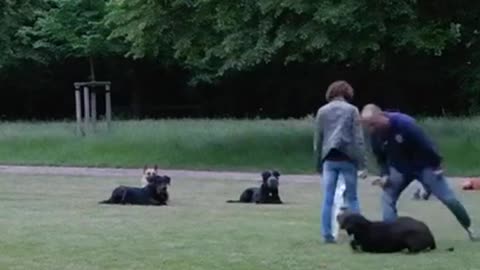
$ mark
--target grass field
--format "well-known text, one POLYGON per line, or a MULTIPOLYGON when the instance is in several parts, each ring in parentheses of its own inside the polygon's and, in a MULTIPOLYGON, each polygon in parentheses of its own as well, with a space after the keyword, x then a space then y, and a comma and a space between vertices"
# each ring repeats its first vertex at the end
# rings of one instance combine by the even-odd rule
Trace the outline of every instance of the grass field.
MULTIPOLYGON (((279 206, 265 206, 226 204, 225 200, 237 197, 243 188, 257 183, 246 181, 173 179, 170 189, 172 199, 170 207, 158 207, 97 205, 97 201, 107 198, 112 188, 119 184, 139 185, 139 179, 28 176, 0 174, 0 200, 2 207, 0 218, 1 243, 0 248, 0 269, 70 270, 121 269, 201 270, 222 269, 266 270, 291 269, 329 269, 336 270, 395 269, 450 270, 477 269, 480 264, 480 243, 471 243, 453 217, 438 201, 417 202, 409 200, 411 188, 404 196, 400 204, 401 213, 421 218, 427 222, 436 236, 439 250, 427 254, 413 255, 381 255, 353 254, 345 242, 335 245, 323 245, 319 233, 319 221, 320 189, 318 183, 282 183, 280 195, 287 204, 279 206), (456 250, 452 253, 442 250, 453 245, 456 250)), ((360 198, 364 213, 371 218, 379 218, 379 190, 364 183, 360 185, 360 198)), ((480 217, 480 197, 474 193, 461 193, 461 197, 476 220, 480 217)))
MULTIPOLYGON (((65 122, 14 122, 2 122, 0 130, 0 164, 61 165, 129 167, 139 167, 147 163, 158 163, 162 168, 193 169, 238 170, 242 171, 269 168, 277 168, 286 173, 314 173, 314 163, 312 159, 312 119, 288 120, 204 120, 184 119, 182 120, 170 120, 118 121, 114 123, 112 131, 108 134, 102 126, 96 134, 83 138, 75 136, 75 124, 65 122)), ((480 149, 480 118, 452 119, 423 119, 422 124, 439 145, 446 162, 447 173, 451 175, 480 175, 480 167, 477 162, 480 149)))

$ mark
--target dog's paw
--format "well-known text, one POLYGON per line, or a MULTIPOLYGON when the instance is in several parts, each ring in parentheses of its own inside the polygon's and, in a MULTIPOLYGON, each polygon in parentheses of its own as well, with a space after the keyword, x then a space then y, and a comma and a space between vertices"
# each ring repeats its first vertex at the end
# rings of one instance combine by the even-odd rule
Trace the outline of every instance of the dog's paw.
POLYGON ((354 252, 358 252, 360 251, 358 246, 356 242, 354 241, 350 241, 350 246, 352 251, 354 252))
POLYGON ((386 186, 388 182, 388 178, 384 177, 380 177, 382 178, 377 178, 372 181, 371 184, 374 186, 378 186, 382 188, 386 188, 384 187, 386 186))
POLYGON ((362 179, 366 179, 368 177, 368 173, 367 170, 362 170, 357 172, 357 177, 361 178, 362 179))
POLYGON ((413 194, 412 199, 415 200, 420 200, 421 198, 420 193, 418 190, 413 194))

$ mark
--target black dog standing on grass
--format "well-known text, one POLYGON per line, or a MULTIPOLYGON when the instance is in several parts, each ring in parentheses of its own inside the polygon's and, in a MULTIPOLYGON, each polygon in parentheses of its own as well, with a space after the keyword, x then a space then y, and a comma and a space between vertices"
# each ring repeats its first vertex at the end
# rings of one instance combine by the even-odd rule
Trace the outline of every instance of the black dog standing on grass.
POLYGON ((99 202, 103 204, 122 204, 145 205, 166 205, 169 198, 167 187, 170 183, 170 177, 166 176, 152 175, 146 178, 148 183, 144 188, 121 186, 114 189, 109 199, 99 202))
POLYGON ((246 203, 269 204, 283 204, 279 196, 279 181, 280 173, 275 170, 271 171, 264 171, 262 174, 262 183, 260 187, 255 187, 247 188, 241 195, 239 201, 231 200, 226 201, 229 203, 246 203))
MULTIPOLYGON (((374 253, 387 253, 400 252, 407 249, 409 253, 416 253, 436 249, 436 245, 434 237, 427 225, 423 222, 417 220, 410 217, 398 217, 394 222, 376 222, 367 220, 366 218, 359 214, 343 212, 337 218, 341 229, 346 230, 349 236, 353 237, 350 243, 352 250, 374 253)), ((453 251, 452 247, 447 251, 453 251)))

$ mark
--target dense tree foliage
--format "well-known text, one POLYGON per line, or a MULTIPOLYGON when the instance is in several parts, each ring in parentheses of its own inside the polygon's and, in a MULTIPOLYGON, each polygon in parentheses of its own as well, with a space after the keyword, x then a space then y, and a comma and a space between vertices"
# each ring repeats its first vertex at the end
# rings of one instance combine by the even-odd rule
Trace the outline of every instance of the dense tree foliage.
POLYGON ((50 61, 56 61, 68 58, 83 58, 88 59, 90 68, 90 78, 95 79, 94 59, 98 57, 112 56, 122 53, 122 43, 105 39, 110 31, 104 23, 104 18, 107 13, 105 0, 51 0, 45 2, 48 7, 37 11, 38 16, 35 22, 32 26, 21 27, 20 31, 25 38, 30 42, 33 48, 43 55, 50 57, 50 61))
POLYGON ((122 36, 132 43, 130 53, 138 58, 148 54, 159 55, 158 44, 166 44, 174 50, 175 57, 192 68, 204 79, 221 76, 226 72, 233 70, 245 70, 278 58, 285 64, 292 62, 303 62, 313 59, 320 62, 353 64, 368 62, 373 68, 383 68, 387 63, 388 53, 432 54, 441 55, 448 46, 457 43, 460 36, 460 24, 447 20, 442 21, 435 17, 422 16, 417 1, 394 0, 384 1, 356 0, 328 0, 320 1, 298 0, 245 0, 232 2, 219 0, 175 1, 131 1, 119 0, 111 2, 113 11, 108 19, 116 26, 112 36, 122 36))
MULTIPOLYGON (((204 0, 30 0, 19 1, 7 0, 0 4, 2 15, 0 27, 0 69, 17 64, 9 74, 22 73, 25 66, 40 63, 61 66, 70 61, 89 61, 90 77, 94 77, 94 58, 103 60, 102 76, 109 75, 137 94, 128 96, 137 100, 141 89, 150 89, 144 92, 159 92, 157 87, 148 87, 145 82, 159 74, 178 74, 165 77, 178 79, 174 91, 183 93, 183 102, 216 103, 216 114, 234 107, 244 99, 238 110, 254 114, 270 106, 254 101, 269 98, 276 92, 272 106, 286 108, 279 116, 303 114, 317 104, 321 94, 316 93, 332 80, 342 77, 352 80, 357 88, 363 89, 363 102, 369 97, 380 97, 388 105, 400 107, 412 104, 410 109, 434 113, 441 111, 466 112, 470 109, 475 109, 480 101, 480 45, 478 41, 480 4, 474 1, 387 0, 383 1, 361 0, 242 0, 236 1, 204 0), (288 106, 298 107, 289 113, 288 106), (292 96, 302 94, 304 98, 292 96)), ((15 84, 13 76, 8 79, 11 84, 15 84)), ((70 72, 79 72, 77 67, 70 72)))
POLYGON ((21 1, 11 0, 0 1, 0 70, 2 70, 18 63, 19 61, 27 59, 32 59, 35 61, 43 61, 23 37, 20 29, 25 26, 29 26, 37 20, 36 11, 41 10, 45 7, 45 3, 40 0, 25 0, 21 1))

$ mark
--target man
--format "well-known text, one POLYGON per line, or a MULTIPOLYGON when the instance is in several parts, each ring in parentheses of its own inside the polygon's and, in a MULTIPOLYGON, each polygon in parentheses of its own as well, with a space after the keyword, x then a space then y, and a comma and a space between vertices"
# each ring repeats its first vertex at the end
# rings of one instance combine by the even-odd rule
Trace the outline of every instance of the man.
MULTIPOLYGON (((365 168, 366 160, 366 153, 364 147, 363 131, 361 127, 359 110, 348 102, 353 99, 353 88, 345 81, 334 81, 328 88, 326 92, 326 99, 328 103, 320 108, 316 114, 314 130, 314 140, 313 145, 317 160, 317 170, 322 173, 324 192, 321 217, 322 233, 325 243, 336 243, 335 238, 332 232, 332 211, 337 184, 340 174, 345 182, 345 201, 352 212, 360 212, 357 191, 357 171, 365 168)), ((364 177, 365 173, 360 176, 364 177)))
POLYGON ((394 220, 397 216, 397 201, 404 189, 415 179, 419 181, 451 211, 459 222, 467 232, 470 240, 476 240, 471 224, 469 214, 450 188, 443 174, 441 166, 442 158, 433 144, 413 118, 405 114, 397 112, 383 112, 377 105, 369 104, 363 108, 361 115, 362 121, 370 132, 372 149, 381 170, 381 178, 380 182, 383 187, 382 204, 383 220, 388 221, 394 220))

